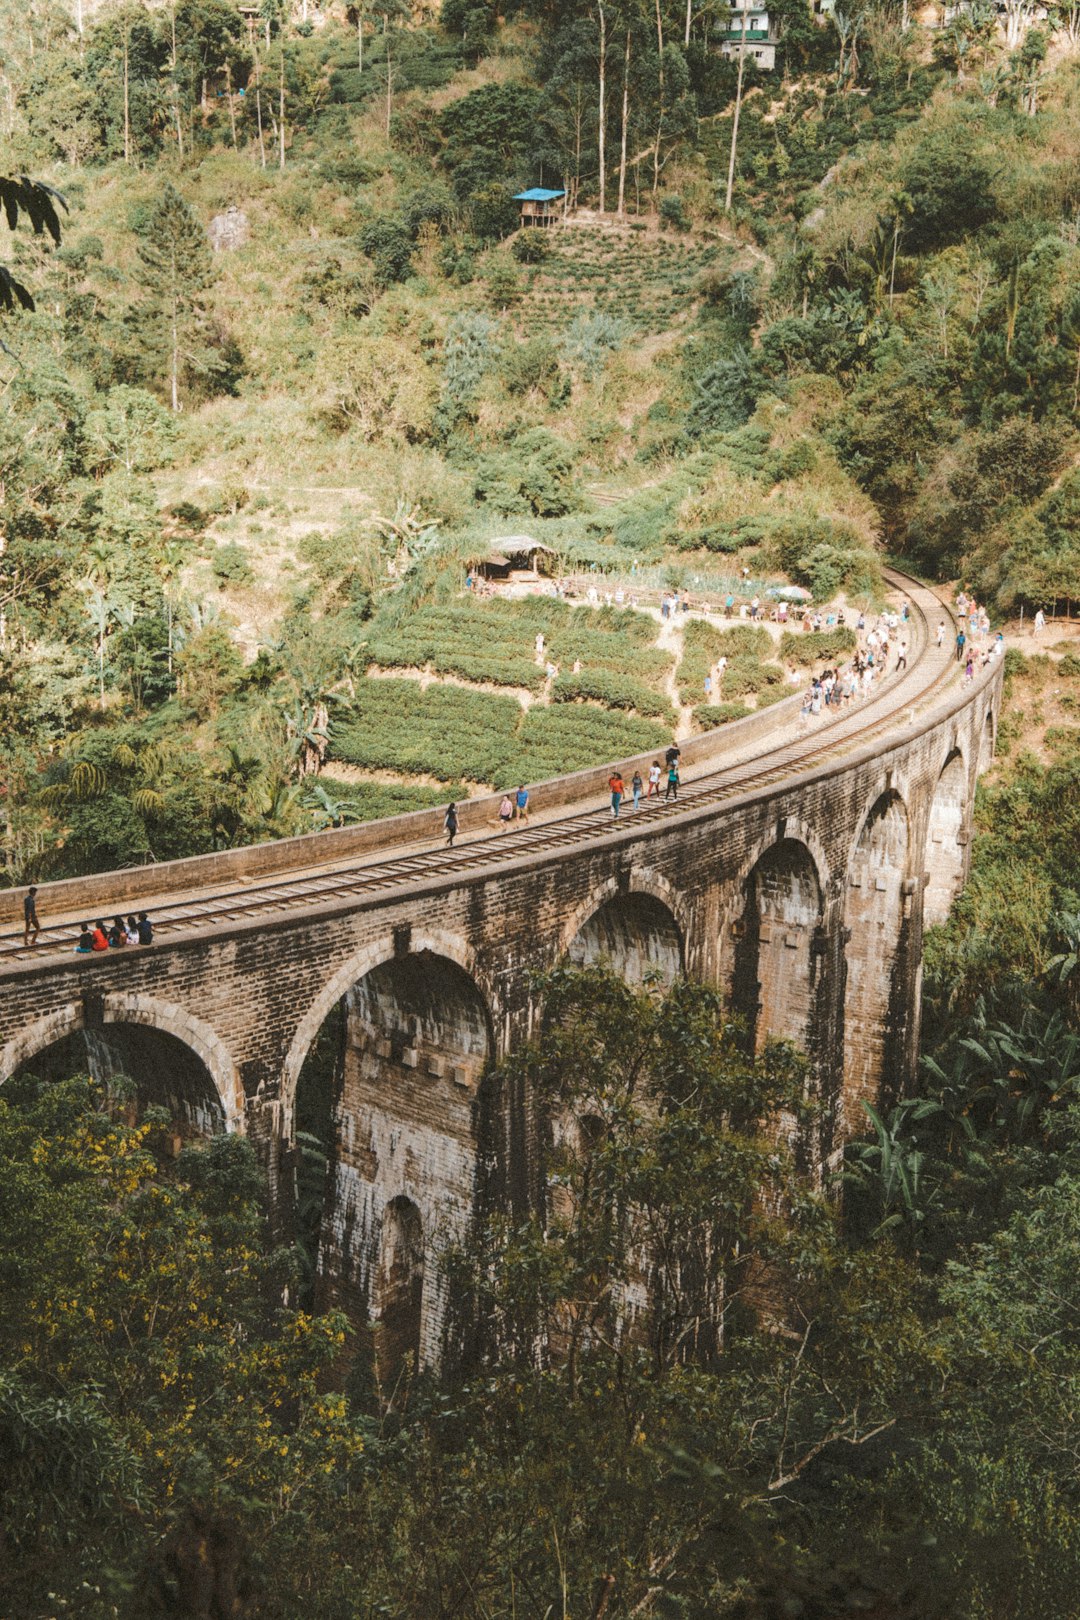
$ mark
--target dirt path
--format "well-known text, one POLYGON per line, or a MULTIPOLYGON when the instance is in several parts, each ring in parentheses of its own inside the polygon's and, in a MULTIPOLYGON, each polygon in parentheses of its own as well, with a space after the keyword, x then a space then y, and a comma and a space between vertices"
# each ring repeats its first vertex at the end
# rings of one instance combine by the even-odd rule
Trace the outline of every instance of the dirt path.
POLYGON ((675 740, 684 741, 693 734, 693 711, 691 706, 685 705, 680 700, 678 678, 683 656, 684 642, 682 627, 673 619, 664 620, 660 617, 661 626, 656 645, 674 655, 675 662, 665 684, 665 690, 676 716, 675 740))

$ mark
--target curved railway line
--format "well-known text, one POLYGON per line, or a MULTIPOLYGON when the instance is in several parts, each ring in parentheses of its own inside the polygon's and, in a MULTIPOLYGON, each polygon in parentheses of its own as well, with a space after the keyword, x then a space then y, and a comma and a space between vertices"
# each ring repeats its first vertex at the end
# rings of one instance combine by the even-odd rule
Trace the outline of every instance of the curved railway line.
MULTIPOLYGON (((187 898, 182 893, 158 894, 140 901, 138 871, 102 874, 103 890, 122 876, 131 885, 122 905, 125 913, 152 906, 156 938, 165 942, 215 926, 276 921, 295 909, 308 914, 332 902, 380 897, 404 885, 483 872, 530 857, 546 858, 614 830, 606 800, 600 807, 591 803, 536 825, 514 828, 512 838, 502 830, 477 836, 453 849, 429 848, 389 857, 379 855, 321 866, 308 864, 291 874, 245 884, 232 882, 187 898)), ((925 586, 894 569, 886 569, 887 582, 908 597, 913 647, 908 669, 899 678, 893 673, 878 692, 836 716, 816 721, 811 732, 738 763, 710 765, 681 783, 678 802, 644 801, 638 811, 617 825, 618 833, 647 833, 650 828, 750 792, 769 788, 800 772, 887 736, 906 712, 925 708, 956 678, 951 615, 939 597, 925 586), (934 647, 929 613, 944 616, 952 629, 943 650, 934 647)), ((21 929, 0 933, 0 975, 61 951, 71 953, 74 923, 72 914, 47 921, 33 947, 24 947, 21 929)), ((84 905, 81 915, 114 911, 117 902, 102 898, 101 907, 84 905)))

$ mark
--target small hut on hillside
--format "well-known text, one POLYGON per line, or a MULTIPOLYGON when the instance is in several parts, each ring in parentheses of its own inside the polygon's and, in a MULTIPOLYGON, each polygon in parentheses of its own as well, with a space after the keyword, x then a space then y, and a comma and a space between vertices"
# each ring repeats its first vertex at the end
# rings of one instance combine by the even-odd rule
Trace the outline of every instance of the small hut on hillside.
POLYGON ((562 216, 564 210, 559 203, 565 196, 565 190, 534 187, 515 195, 514 199, 520 203, 520 227, 545 227, 558 221, 562 216))
POLYGON ((526 536, 500 537, 491 542, 491 547, 470 562, 469 568, 477 577, 493 583, 534 585, 555 571, 557 553, 551 548, 526 536))

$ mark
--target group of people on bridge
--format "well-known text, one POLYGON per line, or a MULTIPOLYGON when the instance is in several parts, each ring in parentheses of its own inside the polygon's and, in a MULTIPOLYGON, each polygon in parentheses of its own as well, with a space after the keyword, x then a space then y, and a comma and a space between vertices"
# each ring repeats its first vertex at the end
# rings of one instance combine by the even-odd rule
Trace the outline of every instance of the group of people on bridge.
MULTIPOLYGON (((87 955, 133 946, 148 945, 153 941, 153 926, 146 911, 136 914, 116 915, 110 924, 101 918, 92 924, 86 921, 79 923, 79 939, 74 947, 76 954, 87 955)), ((28 948, 36 943, 41 926, 37 908, 38 885, 31 885, 23 899, 24 923, 24 946, 28 948)))

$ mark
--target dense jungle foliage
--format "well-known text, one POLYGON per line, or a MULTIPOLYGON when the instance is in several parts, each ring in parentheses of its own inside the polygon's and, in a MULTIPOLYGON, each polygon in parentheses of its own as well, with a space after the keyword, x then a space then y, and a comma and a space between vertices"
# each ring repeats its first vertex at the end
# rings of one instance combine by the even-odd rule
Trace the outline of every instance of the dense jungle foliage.
POLYGON ((980 790, 970 881, 948 924, 929 937, 919 1094, 873 1114, 824 1197, 762 1120, 814 1123, 799 1055, 779 1047, 754 1060, 710 990, 636 992, 597 969, 553 977, 549 1035, 513 1061, 563 1116, 604 1123, 552 1158, 549 1222, 484 1219, 448 1260, 458 1303, 445 1372, 385 1391, 344 1318, 299 1310, 309 1257, 267 1234, 254 1155, 233 1138, 171 1154, 168 1120, 112 1087, 19 1078, 0 1096, 0 1616, 534 1619, 629 1616, 918 1620, 1067 1620, 1080 1589, 1080 1482, 1073 1435, 1080 1374, 1080 657, 1065 621, 1080 595, 1080 19, 1075 2, 961 6, 948 20, 869 0, 818 18, 802 0, 778 0, 776 71, 724 57, 711 6, 367 4, 0 0, 0 172, 7 223, 0 260, 0 808, 4 886, 157 860, 394 812, 636 751, 771 701, 789 673, 844 653, 843 632, 792 638, 694 620, 672 635, 628 599, 678 587, 706 601, 795 581, 822 604, 878 601, 883 550, 939 581, 964 581, 1013 632, 1039 607, 1058 615, 1036 653, 1011 652, 998 762, 980 790), (626 604, 485 601, 461 594, 469 561, 523 530, 626 604), (672 1265, 662 1310, 637 1342, 619 1335, 621 1304, 638 1279, 642 1221, 672 1265), (514 192, 564 185, 583 212, 556 232, 519 231, 514 192), (704 675, 722 653, 731 671, 717 701, 702 703, 704 675))

